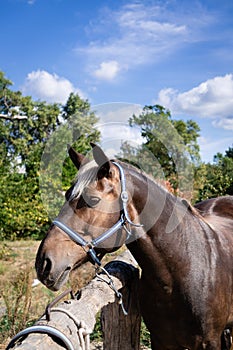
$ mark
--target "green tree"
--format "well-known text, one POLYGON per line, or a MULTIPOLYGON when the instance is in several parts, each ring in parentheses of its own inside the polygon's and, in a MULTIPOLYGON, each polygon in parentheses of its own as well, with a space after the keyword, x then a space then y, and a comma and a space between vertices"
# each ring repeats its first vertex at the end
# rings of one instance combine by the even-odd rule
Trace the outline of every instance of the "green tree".
POLYGON ((164 177, 171 182, 174 189, 178 190, 182 181, 182 187, 187 187, 185 191, 188 191, 188 187, 191 180, 190 177, 193 173, 193 166, 200 163, 199 146, 197 140, 199 135, 200 127, 193 121, 189 119, 186 123, 182 120, 176 120, 172 119, 170 111, 159 105, 154 106, 145 106, 142 112, 139 116, 134 115, 128 120, 131 126, 135 125, 141 127, 141 135, 145 141, 143 143, 142 147, 133 152, 129 145, 124 144, 122 148, 122 156, 126 158, 133 155, 136 162, 140 157, 145 159, 145 154, 149 155, 149 153, 153 154, 155 158, 151 161, 148 161, 148 157, 146 157, 146 171, 150 173, 155 177, 160 177, 162 172, 164 177))
POLYGON ((233 159, 233 145, 232 147, 228 147, 230 148, 225 152, 225 156, 229 158, 233 159))
MULTIPOLYGON (((91 150, 90 142, 98 142, 100 139, 100 132, 95 127, 98 121, 98 119, 95 114, 91 109, 90 103, 86 100, 81 99, 78 94, 71 93, 66 103, 63 108, 62 118, 68 123, 68 128, 71 130, 73 143, 73 147, 81 153, 84 154, 91 150)), ((74 167, 69 157, 67 157, 64 164, 63 173, 63 184, 65 188, 69 187, 69 186, 77 171, 74 167)))
MULTIPOLYGON (((86 150, 89 141, 97 141, 99 133, 95 131, 94 126, 96 119, 94 113, 90 112, 90 104, 86 101, 82 100, 78 95, 71 94, 65 106, 55 104, 51 104, 41 101, 33 101, 30 96, 23 96, 21 92, 11 90, 12 82, 6 78, 3 72, 0 72, 0 152, 1 156, 0 167, 0 183, 1 187, 0 200, 0 228, 1 238, 39 237, 47 227, 49 221, 48 216, 43 206, 40 196, 40 192, 39 175, 41 175, 41 159, 46 144, 55 131, 62 125, 66 124, 73 136, 73 140, 77 142, 78 149, 82 151, 86 150)), ((73 167, 69 169, 65 163, 64 178, 64 182, 66 185, 73 175, 73 167)))
POLYGON ((0 130, 1 144, 3 147, 7 160, 11 165, 12 170, 22 167, 26 176, 35 175, 38 171, 40 163, 41 154, 43 150, 43 146, 47 138, 54 130, 57 124, 58 117, 60 113, 60 106, 56 104, 51 105, 44 102, 35 102, 28 96, 22 96, 21 92, 17 91, 17 92, 12 91, 8 88, 13 84, 9 80, 5 78, 3 73, 0 73, 0 130))
POLYGON ((39 189, 38 174, 40 166, 40 160, 46 139, 55 127, 60 110, 58 104, 50 105, 43 102, 35 102, 28 96, 23 96, 19 90, 15 92, 10 89, 12 82, 6 78, 2 71, 0 74, 0 136, 1 142, 0 151, 3 159, 0 164, 1 177, 0 182, 1 186, 0 201, 1 205, 0 214, 0 226, 1 238, 17 238, 29 236, 38 237, 44 227, 48 222, 47 214, 44 210, 40 200, 39 189))
POLYGON ((204 165, 205 169, 205 180, 202 186, 199 190, 199 200, 202 200, 219 196, 229 195, 233 195, 233 148, 230 147, 225 153, 225 155, 218 153, 214 156, 214 160, 213 164, 209 163, 204 165))

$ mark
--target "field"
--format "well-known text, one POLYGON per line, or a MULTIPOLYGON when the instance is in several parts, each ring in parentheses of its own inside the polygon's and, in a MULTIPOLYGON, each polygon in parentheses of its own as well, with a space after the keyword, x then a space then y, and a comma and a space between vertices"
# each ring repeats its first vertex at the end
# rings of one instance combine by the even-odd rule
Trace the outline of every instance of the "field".
MULTIPOLYGON (((33 324, 43 313, 47 304, 58 294, 62 291, 55 293, 49 290, 40 283, 33 287, 36 276, 34 265, 35 258, 39 243, 36 241, 18 241, 10 242, 0 242, 0 345, 0 350, 3 350, 15 333, 24 328, 33 324)), ((93 269, 90 264, 86 264, 72 274, 68 285, 64 286, 63 290, 70 286, 75 291, 81 288, 93 277, 93 269)), ((148 333, 144 325, 142 325, 142 343, 148 345, 148 333)), ((100 340, 101 334, 99 330, 99 326, 97 323, 97 328, 94 333, 96 343, 100 340)), ((101 349, 99 343, 92 348, 94 349, 101 349)), ((113 256, 107 256, 106 261, 112 260, 113 256)))

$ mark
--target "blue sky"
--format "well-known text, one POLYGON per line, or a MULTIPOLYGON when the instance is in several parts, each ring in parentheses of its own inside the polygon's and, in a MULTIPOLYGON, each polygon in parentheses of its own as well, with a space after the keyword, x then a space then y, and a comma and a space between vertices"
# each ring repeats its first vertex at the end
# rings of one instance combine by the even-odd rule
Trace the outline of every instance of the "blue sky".
POLYGON ((65 102, 71 90, 77 92, 83 97, 88 98, 92 105, 116 102, 145 105, 159 103, 170 109, 174 118, 191 119, 195 120, 201 128, 200 144, 202 160, 211 161, 217 152, 225 152, 233 143, 233 2, 229 0, 202 0, 198 1, 182 0, 161 1, 147 0, 142 1, 104 0, 89 1, 67 0, 1 0, 1 28, 0 37, 1 43, 0 68, 14 83, 14 89, 20 89, 24 94, 50 102, 65 102))

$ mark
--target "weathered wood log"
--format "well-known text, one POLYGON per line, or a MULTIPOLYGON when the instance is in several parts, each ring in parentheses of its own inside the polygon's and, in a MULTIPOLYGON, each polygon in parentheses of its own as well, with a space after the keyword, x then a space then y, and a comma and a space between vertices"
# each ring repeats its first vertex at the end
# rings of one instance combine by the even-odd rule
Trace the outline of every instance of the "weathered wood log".
MULTIPOLYGON (((128 310, 128 315, 124 316, 115 293, 109 286, 109 285, 97 276, 86 286, 81 291, 81 295, 78 300, 74 299, 62 302, 51 308, 50 321, 47 321, 45 315, 36 322, 35 326, 49 326, 63 333, 72 344, 74 349, 86 349, 82 343, 83 337, 80 337, 80 333, 88 334, 92 333, 96 322, 96 316, 99 311, 104 308, 102 319, 104 338, 104 349, 109 350, 114 350, 118 349, 125 350, 139 350, 140 324, 140 317, 137 296, 139 273, 136 262, 127 250, 115 260, 105 266, 105 268, 110 275, 116 289, 122 293, 124 303, 128 310)), ((32 333, 18 343, 9 348, 20 350, 45 350, 49 349, 56 350, 67 348, 57 337, 46 334, 42 334, 32 333)), ((107 275, 103 274, 102 277, 108 281, 107 275)))

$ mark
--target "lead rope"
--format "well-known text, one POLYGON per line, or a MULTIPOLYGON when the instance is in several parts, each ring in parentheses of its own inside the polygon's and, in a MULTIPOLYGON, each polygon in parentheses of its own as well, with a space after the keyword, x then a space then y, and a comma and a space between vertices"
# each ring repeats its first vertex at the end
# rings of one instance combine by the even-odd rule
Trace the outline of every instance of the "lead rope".
POLYGON ((105 282, 114 292, 116 296, 119 300, 118 299, 118 303, 121 307, 123 313, 126 317, 128 314, 128 313, 124 306, 123 300, 122 293, 119 292, 115 286, 113 281, 110 275, 106 269, 104 267, 100 266, 96 266, 96 270, 95 275, 99 280, 105 282), (105 274, 108 277, 106 278, 105 278, 100 274, 101 272, 105 274))
POLYGON ((91 333, 87 332, 87 328, 84 322, 79 320, 69 311, 65 309, 58 307, 50 309, 50 312, 60 312, 66 314, 75 324, 77 328, 77 333, 79 340, 80 345, 78 348, 78 350, 90 350, 90 334, 91 333))
POLYGON ((79 345, 80 344, 76 350, 90 350, 90 334, 91 333, 87 332, 87 328, 84 322, 78 319, 69 311, 60 307, 54 307, 62 298, 68 294, 72 295, 71 296, 71 299, 75 299, 75 297, 72 292, 71 288, 62 293, 54 299, 51 303, 47 305, 45 312, 46 320, 49 321, 51 320, 51 313, 54 312, 60 312, 66 314, 75 324, 77 328, 77 333, 79 341, 79 345))

